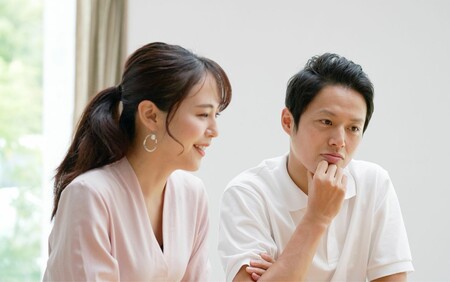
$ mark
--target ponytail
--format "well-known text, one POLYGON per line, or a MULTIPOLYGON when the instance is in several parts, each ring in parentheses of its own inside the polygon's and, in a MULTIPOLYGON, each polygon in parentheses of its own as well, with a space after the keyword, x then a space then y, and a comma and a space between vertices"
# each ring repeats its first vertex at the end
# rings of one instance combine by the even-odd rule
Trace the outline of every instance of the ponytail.
POLYGON ((54 189, 54 205, 51 218, 55 216, 57 210, 60 197, 62 192, 71 181, 81 174, 89 170, 109 164, 120 159, 125 155, 129 141, 127 135, 120 129, 119 122, 119 104, 122 92, 121 86, 107 88, 96 95, 90 102, 85 109, 80 120, 73 140, 63 161, 58 167, 56 171, 54 189))

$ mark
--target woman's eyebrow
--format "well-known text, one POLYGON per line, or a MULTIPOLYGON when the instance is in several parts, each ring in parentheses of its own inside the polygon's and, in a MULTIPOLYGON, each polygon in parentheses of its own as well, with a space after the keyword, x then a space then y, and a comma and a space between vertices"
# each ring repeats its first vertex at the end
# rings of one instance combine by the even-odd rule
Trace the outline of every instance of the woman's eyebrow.
POLYGON ((198 104, 200 105, 196 105, 196 107, 201 108, 214 108, 214 105, 210 104, 198 104))

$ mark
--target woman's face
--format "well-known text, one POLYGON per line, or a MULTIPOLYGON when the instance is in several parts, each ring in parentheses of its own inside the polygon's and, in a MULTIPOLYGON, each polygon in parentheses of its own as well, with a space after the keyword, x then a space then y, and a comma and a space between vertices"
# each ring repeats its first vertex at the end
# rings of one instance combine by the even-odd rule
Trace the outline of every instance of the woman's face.
POLYGON ((218 109, 220 104, 218 88, 214 77, 208 73, 205 78, 192 88, 184 101, 182 101, 169 125, 169 129, 174 138, 181 143, 183 147, 166 133, 158 144, 158 151, 163 152, 166 159, 173 165, 175 169, 182 169, 192 171, 197 170, 203 157, 205 156, 207 147, 210 146, 212 139, 218 136, 218 130, 216 122, 218 114, 218 109))

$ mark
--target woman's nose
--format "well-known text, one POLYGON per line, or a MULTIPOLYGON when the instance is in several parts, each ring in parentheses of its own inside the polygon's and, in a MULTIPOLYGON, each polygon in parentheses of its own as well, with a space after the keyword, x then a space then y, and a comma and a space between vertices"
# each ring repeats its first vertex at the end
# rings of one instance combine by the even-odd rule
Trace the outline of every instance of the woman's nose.
POLYGON ((206 135, 211 138, 214 138, 218 136, 219 134, 216 122, 215 121, 207 128, 206 133, 206 135))

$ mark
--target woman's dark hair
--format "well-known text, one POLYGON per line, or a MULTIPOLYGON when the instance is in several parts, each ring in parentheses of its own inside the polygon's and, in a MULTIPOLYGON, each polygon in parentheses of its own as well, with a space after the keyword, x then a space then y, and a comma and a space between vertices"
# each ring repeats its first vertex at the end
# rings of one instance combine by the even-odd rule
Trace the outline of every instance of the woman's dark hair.
POLYGON ((166 130, 170 136, 176 140, 172 135, 169 129, 169 125, 180 104, 187 96, 189 92, 196 84, 201 83, 208 73, 214 77, 218 87, 220 100, 219 111, 225 110, 231 99, 231 85, 225 72, 217 63, 207 58, 201 57, 179 46, 156 42, 145 45, 138 49, 127 59, 120 86, 107 88, 96 95, 86 107, 80 120, 72 142, 64 159, 56 171, 54 187, 54 205, 51 217, 55 216, 62 191, 75 178, 86 171, 112 163, 124 157, 135 136, 135 116, 139 103, 144 100, 150 100, 161 110, 167 112, 166 130), (120 114, 119 105, 122 101, 122 111, 120 114))
POLYGON ((373 86, 367 75, 363 71, 360 65, 356 64, 349 60, 336 54, 326 53, 320 56, 316 56, 310 59, 302 70, 293 76, 289 81, 286 93, 285 104, 293 116, 295 125, 295 129, 297 129, 301 116, 314 98, 324 87, 331 85, 340 85, 354 90, 362 95, 366 102, 367 110, 363 132, 366 130, 374 110, 373 98, 374 94, 373 86))

